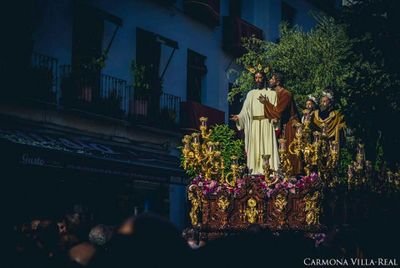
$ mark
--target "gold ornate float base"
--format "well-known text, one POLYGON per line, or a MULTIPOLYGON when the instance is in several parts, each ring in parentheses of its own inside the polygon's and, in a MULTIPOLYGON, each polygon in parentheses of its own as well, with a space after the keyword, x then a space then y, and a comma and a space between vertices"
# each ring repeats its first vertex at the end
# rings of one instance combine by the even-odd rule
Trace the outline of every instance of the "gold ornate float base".
POLYGON ((260 226, 274 231, 281 230, 300 230, 312 232, 320 231, 323 227, 320 223, 321 206, 322 198, 322 188, 318 183, 302 189, 286 189, 288 188, 275 189, 267 191, 260 186, 260 178, 247 178, 245 183, 235 189, 226 188, 216 192, 211 193, 206 193, 203 188, 193 184, 188 187, 188 196, 191 207, 189 214, 191 222, 193 228, 204 234, 215 235, 221 234, 225 232, 233 232, 247 229, 251 225, 256 224, 260 226))

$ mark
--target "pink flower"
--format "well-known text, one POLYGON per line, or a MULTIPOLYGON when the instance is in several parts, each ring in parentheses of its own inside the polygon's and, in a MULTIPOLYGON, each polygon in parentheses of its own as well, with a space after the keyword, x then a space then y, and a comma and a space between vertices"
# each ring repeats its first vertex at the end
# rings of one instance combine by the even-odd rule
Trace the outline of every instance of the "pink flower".
POLYGON ((210 188, 214 188, 217 184, 217 182, 213 180, 213 181, 210 182, 209 186, 210 188))

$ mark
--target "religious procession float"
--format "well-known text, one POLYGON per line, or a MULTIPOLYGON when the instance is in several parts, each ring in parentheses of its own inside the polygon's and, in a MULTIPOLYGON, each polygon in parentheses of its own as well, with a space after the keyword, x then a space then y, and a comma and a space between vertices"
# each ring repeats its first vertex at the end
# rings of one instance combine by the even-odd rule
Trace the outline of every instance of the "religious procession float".
POLYGON ((284 138, 279 138, 279 154, 280 164, 278 170, 271 170, 270 165, 270 155, 262 155, 264 174, 253 174, 243 165, 239 164, 240 155, 226 155, 227 140, 217 141, 213 136, 212 129, 207 128, 207 118, 201 117, 199 131, 184 136, 181 161, 183 167, 192 179, 187 188, 187 193, 190 206, 189 218, 193 229, 210 237, 243 230, 254 224, 273 230, 301 230, 313 232, 320 231, 324 226, 319 222, 322 211, 323 187, 332 186, 335 182, 334 172, 338 162, 338 144, 334 141, 330 140, 323 127, 322 132, 311 131, 309 120, 296 124, 295 138, 288 147, 284 138), (304 165, 305 175, 292 176, 292 168, 289 158, 289 154, 298 156, 304 165))

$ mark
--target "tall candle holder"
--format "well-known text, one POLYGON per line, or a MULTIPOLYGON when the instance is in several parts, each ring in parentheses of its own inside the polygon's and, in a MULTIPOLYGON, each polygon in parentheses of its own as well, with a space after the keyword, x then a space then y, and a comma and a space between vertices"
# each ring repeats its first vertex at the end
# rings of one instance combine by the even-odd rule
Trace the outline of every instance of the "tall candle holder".
POLYGON ((236 181, 238 177, 239 166, 238 161, 238 157, 236 156, 231 156, 231 172, 228 172, 225 177, 225 182, 231 186, 233 187, 236 185, 236 181))
MULTIPOLYGON (((195 132, 190 135, 185 135, 182 140, 182 154, 183 158, 182 165, 185 170, 191 170, 194 174, 203 176, 205 180, 213 180, 221 182, 225 182, 227 178, 228 174, 225 174, 225 164, 221 154, 219 142, 215 142, 210 139, 212 131, 206 127, 208 119, 205 117, 200 117, 200 123, 199 132, 195 132)), ((231 184, 234 184, 238 176, 238 171, 240 167, 238 163, 238 157, 235 156, 232 161, 230 174, 231 178, 231 184)))
POLYGON ((288 180, 289 175, 290 176, 293 169, 293 168, 290 161, 288 157, 288 153, 286 147, 286 140, 285 138, 281 138, 277 141, 279 141, 279 148, 280 166, 284 174, 285 180, 288 180))

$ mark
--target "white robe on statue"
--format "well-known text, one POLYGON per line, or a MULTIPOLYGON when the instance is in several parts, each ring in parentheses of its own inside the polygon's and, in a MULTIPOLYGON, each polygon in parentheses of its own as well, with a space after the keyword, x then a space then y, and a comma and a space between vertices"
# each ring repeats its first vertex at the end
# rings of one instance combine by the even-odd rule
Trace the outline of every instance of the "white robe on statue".
POLYGON ((260 174, 264 173, 262 155, 270 154, 270 169, 277 170, 279 166, 279 156, 274 124, 268 119, 264 117, 264 106, 258 99, 261 94, 266 96, 273 105, 276 105, 277 99, 276 92, 269 89, 254 89, 249 91, 244 102, 241 112, 239 114, 239 119, 236 123, 238 130, 244 129, 245 139, 245 148, 247 156, 247 167, 251 170, 251 174, 260 174))

